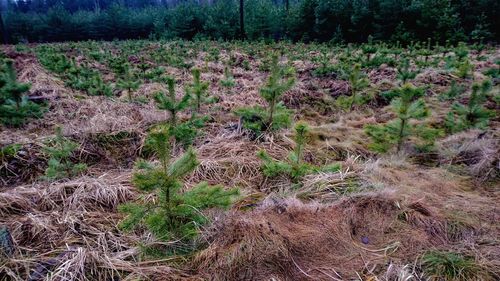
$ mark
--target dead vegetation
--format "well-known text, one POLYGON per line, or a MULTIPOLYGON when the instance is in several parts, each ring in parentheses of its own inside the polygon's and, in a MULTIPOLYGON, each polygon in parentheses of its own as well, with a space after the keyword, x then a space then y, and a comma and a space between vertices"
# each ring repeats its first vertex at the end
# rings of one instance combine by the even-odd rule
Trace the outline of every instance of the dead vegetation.
POLYGON ((441 163, 448 165, 460 165, 464 167, 469 174, 482 181, 498 177, 498 173, 500 169, 500 134, 497 130, 486 133, 479 131, 472 130, 453 135, 440 142, 441 163))
POLYGON ((136 195, 129 185, 126 174, 105 174, 98 178, 89 178, 85 177, 66 182, 28 186, 20 186, 0 193, 0 224, 8 227, 16 250, 13 257, 1 263, 0 276, 9 280, 78 280, 107 280, 124 276, 132 279, 147 276, 163 276, 180 274, 177 270, 153 261, 142 262, 138 260, 139 254, 138 241, 145 241, 141 236, 123 235, 115 227, 121 216, 115 213, 119 204, 133 199, 136 195))
MULTIPOLYGON (((200 272, 217 280, 259 280, 270 276, 279 280, 350 280, 358 278, 362 280, 386 280, 398 266, 397 275, 406 273, 418 281, 419 272, 414 259, 419 257, 426 249, 456 249, 463 252, 464 242, 475 247, 466 251, 474 251, 479 263, 484 265, 484 280, 494 280, 499 275, 498 264, 489 262, 499 258, 500 252, 492 249, 489 243, 498 244, 494 236, 499 211, 492 198, 488 209, 483 208, 484 198, 474 193, 462 193, 466 183, 441 170, 415 171, 416 167, 402 159, 394 158, 374 162, 351 164, 353 171, 360 175, 359 181, 370 188, 358 195, 345 197, 330 204, 306 203, 297 199, 284 199, 274 196, 268 197, 258 208, 245 213, 231 213, 206 233, 210 246, 196 257, 195 264, 200 272), (462 213, 464 204, 468 204, 467 213, 462 213), (489 241, 485 246, 480 241, 489 241), (452 214, 461 213, 460 217, 452 214)), ((330 178, 329 194, 342 194, 339 190, 346 188, 345 181, 337 185, 330 178)), ((306 180, 305 189, 309 188, 326 175, 318 175, 313 179, 306 180)), ((338 176, 350 177, 349 171, 338 176)), ((316 193, 313 198, 325 198, 316 193)))

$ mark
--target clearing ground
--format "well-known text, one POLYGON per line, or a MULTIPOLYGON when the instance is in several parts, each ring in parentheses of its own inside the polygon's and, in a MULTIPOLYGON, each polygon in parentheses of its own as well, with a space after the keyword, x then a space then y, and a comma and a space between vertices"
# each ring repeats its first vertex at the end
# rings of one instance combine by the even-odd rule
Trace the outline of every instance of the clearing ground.
MULTIPOLYGON (((361 50, 337 48, 327 52, 323 45, 245 43, 128 41, 101 43, 92 42, 0 47, 6 57, 13 60, 19 81, 32 83, 29 95, 48 101, 49 107, 43 118, 30 121, 19 129, 0 125, 0 147, 16 144, 21 148, 12 155, 0 154, 0 225, 8 228, 15 253, 0 262, 0 280, 411 280, 440 279, 425 271, 421 258, 428 252, 452 252, 472 259, 475 265, 462 277, 480 280, 498 280, 500 276, 500 194, 499 183, 500 133, 499 104, 490 97, 484 106, 495 112, 486 130, 472 129, 438 138, 434 150, 423 152, 408 144, 401 153, 378 154, 369 149, 370 138, 364 132, 365 124, 382 124, 393 118, 389 104, 379 94, 399 85, 396 67, 389 62, 362 66, 374 92, 370 100, 350 111, 340 109, 334 100, 349 93, 350 85, 337 69, 317 71, 324 64, 335 66, 348 51, 354 56, 361 50), (143 255, 142 246, 162 245, 145 228, 126 234, 116 227, 124 215, 116 210, 120 204, 136 200, 141 194, 130 181, 137 158, 152 158, 143 147, 150 126, 166 120, 169 115, 157 108, 152 98, 154 92, 167 90, 164 83, 145 78, 133 97, 143 97, 142 102, 128 102, 125 94, 114 87, 112 96, 94 96, 68 86, 61 75, 47 69, 40 61, 41 47, 49 47, 100 73, 104 83, 115 85, 117 75, 106 59, 98 59, 99 52, 125 58, 131 65, 148 64, 150 69, 162 67, 165 73, 175 78, 179 96, 192 80, 191 67, 200 67, 202 80, 209 82, 209 94, 217 98, 217 103, 203 105, 201 112, 209 118, 194 144, 201 165, 185 180, 187 189, 202 181, 240 189, 241 195, 230 210, 209 212, 210 223, 202 227, 198 242, 200 250, 189 255, 154 257, 143 255), (233 111, 237 108, 265 104, 258 91, 267 79, 266 59, 271 51, 281 51, 281 63, 293 66, 296 74, 296 85, 283 96, 283 103, 295 113, 293 119, 305 121, 311 126, 313 139, 303 152, 306 162, 317 165, 340 163, 340 172, 306 175, 298 186, 285 177, 269 178, 263 174, 257 153, 263 149, 276 159, 285 159, 294 145, 290 128, 254 139, 233 111), (89 166, 83 175, 70 179, 49 182, 41 179, 48 163, 42 147, 53 135, 56 126, 62 126, 64 136, 80 144, 73 159, 89 166), (226 64, 230 67, 236 86, 227 89, 220 84, 226 64)), ((468 56, 473 66, 470 77, 461 78, 446 67, 446 56, 453 56, 453 51, 430 55, 429 61, 437 61, 419 67, 419 74, 411 81, 413 85, 425 88, 425 100, 432 114, 428 120, 435 127, 441 127, 454 100, 441 99, 440 95, 449 89, 453 81, 467 88, 458 101, 467 101, 472 82, 486 79, 485 70, 498 68, 500 49, 493 47, 480 51, 470 50, 468 56)), ((492 78, 493 93, 498 95, 499 79, 492 78)))

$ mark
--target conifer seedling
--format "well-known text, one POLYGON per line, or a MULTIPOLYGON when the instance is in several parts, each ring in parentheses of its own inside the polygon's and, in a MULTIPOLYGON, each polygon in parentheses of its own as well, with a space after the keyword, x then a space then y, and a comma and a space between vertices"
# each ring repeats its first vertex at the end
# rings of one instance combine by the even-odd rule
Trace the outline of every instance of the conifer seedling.
POLYGON ((117 86, 122 89, 126 91, 129 102, 132 102, 133 98, 133 93, 138 89, 140 85, 140 81, 136 80, 131 74, 129 69, 125 76, 117 82, 117 86))
POLYGON ((188 146, 191 145, 194 139, 198 134, 198 129, 202 128, 206 118, 200 118, 196 116, 192 115, 188 121, 182 122, 178 121, 178 114, 186 109, 189 105, 192 97, 189 93, 185 93, 179 101, 176 97, 175 88, 175 80, 167 76, 168 94, 163 93, 161 92, 156 94, 154 98, 158 108, 169 112, 170 116, 168 123, 170 127, 169 131, 176 140, 184 146, 188 146))
POLYGON ((56 136, 45 145, 44 152, 50 157, 48 161, 48 166, 45 172, 44 178, 48 180, 68 179, 78 175, 85 171, 88 167, 82 163, 74 163, 71 159, 73 152, 78 148, 78 144, 64 137, 62 133, 62 128, 58 127, 56 130, 56 136))
POLYGON ((294 130, 295 132, 294 136, 295 146, 294 150, 289 155, 287 160, 283 161, 275 160, 263 150, 259 151, 258 156, 263 162, 261 168, 265 176, 270 177, 275 177, 281 175, 285 175, 291 178, 294 183, 298 183, 305 175, 321 172, 336 172, 340 170, 340 165, 336 164, 328 165, 320 167, 304 162, 303 157, 304 149, 310 138, 310 130, 308 124, 299 121, 295 126, 294 130))
POLYGON ((373 45, 371 38, 369 38, 368 43, 362 45, 361 48, 361 49, 363 53, 366 57, 366 64, 369 64, 370 60, 372 55, 376 53, 378 48, 377 47, 374 43, 373 45))
POLYGON ((250 108, 241 108, 236 110, 235 113, 240 116, 243 122, 243 126, 258 136, 264 131, 275 131, 289 126, 291 122, 291 112, 281 103, 281 99, 284 94, 293 87, 295 81, 293 68, 281 67, 278 63, 278 55, 273 55, 270 74, 265 85, 260 89, 260 94, 267 103, 267 108, 257 106, 250 108))
POLYGON ((336 104, 343 108, 348 108, 350 112, 354 107, 354 105, 359 104, 363 104, 366 100, 367 96, 361 95, 364 89, 370 85, 370 81, 365 77, 361 71, 361 65, 356 63, 350 71, 348 80, 350 85, 350 89, 351 95, 349 96, 342 96, 337 99, 336 104))
POLYGON ((484 129, 488 126, 489 120, 494 114, 493 112, 484 108, 484 104, 492 87, 492 81, 486 80, 481 83, 474 83, 472 87, 472 92, 468 102, 466 105, 456 102, 453 105, 445 120, 446 126, 450 132, 455 133, 466 129, 473 128, 484 129))
POLYGON ((369 125, 365 126, 365 132, 371 137, 373 142, 370 144, 370 148, 379 152, 386 152, 396 145, 397 152, 401 151, 406 140, 411 136, 419 138, 423 141, 422 149, 428 149, 432 146, 434 139, 440 135, 440 131, 429 127, 425 125, 417 125, 410 122, 413 120, 421 120, 429 116, 429 111, 422 97, 424 93, 423 89, 415 87, 409 83, 396 90, 397 96, 391 102, 392 111, 397 115, 396 119, 384 125, 369 125))
POLYGON ((449 89, 441 94, 440 93, 439 100, 443 101, 446 100, 453 100, 457 98, 459 96, 465 91, 464 87, 457 84, 455 80, 453 80, 449 89))
POLYGON ((410 68, 410 60, 408 59, 403 59, 402 63, 401 63, 400 67, 397 68, 397 78, 401 81, 401 85, 405 84, 410 80, 414 79, 419 72, 418 70, 413 72, 410 68))
POLYGON ((229 89, 233 88, 236 84, 235 80, 228 66, 226 65, 224 69, 224 77, 221 81, 220 79, 220 85, 225 88, 229 89))
POLYGON ((20 83, 17 80, 16 73, 12 61, 8 61, 3 65, 0 64, 0 122, 6 125, 16 127, 23 125, 26 121, 27 118, 41 118, 43 115, 44 107, 29 100, 26 93, 30 88, 30 84, 20 83))
POLYGON ((213 99, 209 98, 207 92, 209 84, 201 81, 201 71, 197 68, 192 69, 193 81, 191 85, 187 89, 187 93, 192 96, 193 102, 193 106, 196 112, 199 113, 201 108, 202 103, 208 103, 213 101, 213 99))
POLYGON ((141 72, 142 73, 142 77, 146 77, 146 72, 150 67, 151 66, 147 63, 146 62, 144 58, 142 57, 140 62, 137 66, 141 72))
POLYGON ((279 66, 278 61, 278 56, 274 55, 272 60, 271 71, 266 84, 264 86, 260 91, 261 96, 267 101, 268 105, 268 110, 267 119, 266 123, 268 127, 271 127, 274 119, 274 115, 276 110, 276 107, 284 93, 291 89, 295 83, 295 78, 290 77, 290 69, 283 68, 279 66))
POLYGON ((175 86, 175 80, 171 77, 166 77, 166 80, 168 88, 168 94, 161 92, 157 93, 154 97, 156 103, 159 109, 169 111, 170 115, 169 123, 171 127, 176 127, 178 120, 177 114, 182 111, 188 107, 191 97, 187 92, 179 101, 176 97, 175 86))
POLYGON ((237 189, 224 190, 221 186, 210 186, 206 183, 201 183, 187 191, 183 191, 184 184, 182 179, 193 171, 198 165, 194 149, 189 149, 182 155, 175 160, 172 156, 172 144, 170 140, 171 133, 169 126, 161 126, 154 129, 149 136, 154 151, 160 160, 158 164, 141 160, 136 163, 136 171, 133 176, 133 185, 145 194, 154 193, 156 200, 122 204, 119 209, 128 215, 120 224, 121 229, 129 231, 143 225, 154 234, 157 239, 166 241, 189 242, 199 233, 199 229, 208 219, 201 211, 212 208, 229 208, 234 198, 239 193, 237 189))

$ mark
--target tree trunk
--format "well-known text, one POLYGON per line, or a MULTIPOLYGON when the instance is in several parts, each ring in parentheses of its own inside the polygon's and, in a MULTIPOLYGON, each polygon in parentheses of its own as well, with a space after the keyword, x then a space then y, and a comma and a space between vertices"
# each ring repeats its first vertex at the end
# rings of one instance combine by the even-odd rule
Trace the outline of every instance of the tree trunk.
POLYGON ((94 0, 94 9, 97 14, 101 13, 100 12, 100 5, 99 0, 94 0))
POLYGON ((240 36, 243 40, 244 39, 246 38, 244 24, 244 0, 240 0, 239 8, 240 20, 240 36))
POLYGON ((8 42, 8 38, 4 25, 2 14, 3 10, 2 4, 0 1, 0 33, 1 39, 4 44, 7 44, 8 42))
POLYGON ((350 113, 353 110, 355 102, 356 96, 356 90, 354 89, 352 89, 351 102, 349 108, 350 113))
POLYGON ((397 152, 400 152, 404 139, 404 129, 406 125, 406 119, 401 119, 401 127, 399 133, 397 147, 397 152))
POLYGON ((285 7, 287 14, 289 10, 289 0, 285 0, 285 7))
POLYGON ((267 129, 271 130, 270 129, 272 126, 274 115, 275 106, 276 102, 277 101, 273 100, 270 102, 269 109, 269 115, 268 120, 266 126, 267 124, 267 129))

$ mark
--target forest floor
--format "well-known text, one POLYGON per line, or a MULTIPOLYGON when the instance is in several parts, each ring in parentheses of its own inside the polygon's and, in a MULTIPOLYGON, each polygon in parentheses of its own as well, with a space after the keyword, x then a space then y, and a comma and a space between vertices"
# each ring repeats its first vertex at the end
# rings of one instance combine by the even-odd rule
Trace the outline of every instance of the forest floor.
MULTIPOLYGON (((277 159, 285 159, 293 146, 291 129, 268 135, 257 141, 251 138, 233 112, 235 108, 264 104, 258 90, 266 82, 267 72, 259 70, 260 60, 238 49, 230 50, 221 48, 220 62, 206 61, 203 51, 189 61, 202 70, 202 80, 210 82, 209 94, 218 97, 218 103, 204 105, 202 111, 210 118, 194 145, 201 165, 186 180, 186 190, 201 181, 240 189, 242 195, 229 211, 209 213, 211 222, 203 227, 199 238, 206 247, 189 256, 145 257, 141 252, 141 245, 161 244, 144 229, 125 234, 116 227, 124 215, 116 211, 119 204, 137 199, 140 193, 130 182, 134 161, 143 156, 143 143, 150 126, 167 119, 168 115, 156 107, 151 95, 166 88, 164 84, 148 81, 143 83, 134 95, 149 98, 147 103, 131 103, 117 91, 115 97, 89 96, 66 86, 63 80, 43 67, 34 52, 36 45, 29 45, 27 51, 18 51, 15 46, 2 46, 2 51, 14 61, 19 81, 31 83, 30 96, 43 96, 51 106, 43 118, 31 121, 21 128, 0 127, 0 147, 15 144, 22 147, 13 157, 1 156, 0 177, 0 226, 7 226, 15 246, 15 254, 0 263, 0 280, 353 280, 422 280, 433 276, 423 276, 422 256, 430 251, 455 253, 473 259, 476 280, 494 280, 500 277, 500 210, 499 167, 500 118, 497 113, 486 130, 469 130, 439 139, 434 152, 416 153, 408 146, 403 153, 376 154, 368 149, 369 138, 364 132, 363 125, 383 123, 393 118, 388 104, 376 99, 348 113, 336 108, 334 99, 349 92, 349 83, 335 76, 316 76, 312 74, 317 65, 311 60, 291 60, 297 74, 296 84, 283 98, 284 104, 294 111, 294 120, 302 120, 310 124, 315 139, 306 147, 305 160, 318 165, 340 163, 343 170, 336 173, 324 173, 306 176, 298 188, 287 178, 268 178, 263 175, 257 152, 263 149, 277 159), (55 126, 62 126, 64 135, 80 144, 75 157, 90 167, 82 176, 50 183, 40 179, 47 165, 47 158, 42 149, 44 142, 53 136, 55 126), (229 90, 219 84, 224 74, 224 62, 231 54, 236 63, 231 69, 236 85, 229 90), (244 59, 250 67, 241 64, 244 59)), ((495 48, 485 53, 485 59, 478 60, 479 54, 470 54, 474 68, 473 79, 461 79, 438 67, 425 67, 411 83, 426 88, 425 100, 432 112, 430 123, 441 124, 453 101, 437 99, 439 95, 450 87, 452 81, 460 82, 470 88, 470 81, 484 78, 482 70, 499 66, 494 63, 500 58, 500 48, 495 48)), ((396 69, 382 65, 365 71, 373 87, 388 89, 396 85, 396 69)), ((189 69, 164 65, 166 73, 176 78, 179 94, 192 79, 189 69)), ((99 70, 105 82, 113 84, 116 75, 106 65, 92 61, 92 68, 99 70)), ((486 107, 499 111, 498 105, 489 100, 486 107)), ((84 56, 74 55, 78 62, 89 59, 84 56)))

